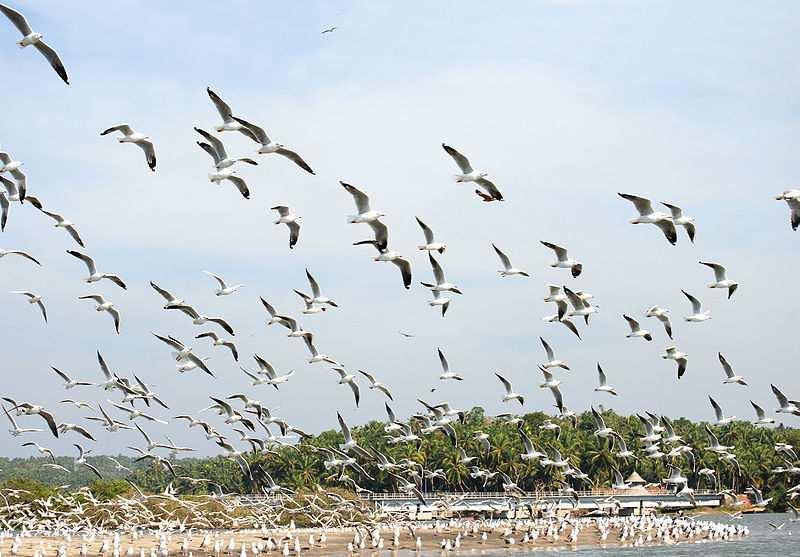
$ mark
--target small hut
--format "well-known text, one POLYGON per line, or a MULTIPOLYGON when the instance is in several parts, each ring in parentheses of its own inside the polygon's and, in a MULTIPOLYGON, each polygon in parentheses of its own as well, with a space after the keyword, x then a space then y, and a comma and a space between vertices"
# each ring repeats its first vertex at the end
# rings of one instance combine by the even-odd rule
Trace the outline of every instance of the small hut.
POLYGON ((648 483, 634 470, 626 480, 626 483, 630 485, 630 487, 643 487, 648 483))

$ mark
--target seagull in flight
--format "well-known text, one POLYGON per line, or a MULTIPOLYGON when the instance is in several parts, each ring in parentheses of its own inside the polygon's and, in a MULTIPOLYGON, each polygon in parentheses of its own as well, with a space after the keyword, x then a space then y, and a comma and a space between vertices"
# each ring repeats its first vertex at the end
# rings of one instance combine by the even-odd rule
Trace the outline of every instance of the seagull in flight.
POLYGON ((546 353, 547 360, 548 361, 540 365, 545 369, 557 368, 561 368, 567 371, 570 371, 570 369, 566 362, 556 358, 552 349, 550 345, 540 336, 540 342, 541 342, 546 353))
POLYGON ((568 253, 566 249, 550 242, 540 241, 544 246, 554 251, 557 257, 557 261, 549 265, 554 268, 569 268, 573 277, 576 278, 581 274, 583 267, 581 262, 569 258, 568 253))
POLYGON ((230 295, 234 293, 244 286, 243 284, 239 284, 228 286, 223 279, 219 276, 213 273, 208 271, 203 271, 208 275, 214 278, 218 283, 219 287, 215 289, 215 294, 217 297, 230 295))
POLYGON ((80 260, 86 265, 90 276, 83 280, 87 283, 93 283, 105 279, 107 279, 114 283, 123 289, 127 289, 126 285, 118 275, 105 273, 101 273, 97 271, 95 261, 88 255, 72 250, 67 250, 67 253, 80 260))
POLYGON ((298 220, 303 217, 296 215, 290 211, 289 207, 281 205, 271 207, 271 210, 278 211, 279 218, 274 221, 274 224, 286 224, 290 231, 289 244, 290 249, 293 249, 297 243, 299 236, 300 226, 298 220))
POLYGON ((241 157, 233 158, 229 157, 222 141, 216 137, 202 129, 195 127, 194 130, 204 138, 208 142, 197 142, 197 144, 213 158, 216 170, 221 170, 232 166, 239 162, 241 162, 252 165, 256 165, 259 163, 248 157, 241 157))
POLYGON ((790 210, 790 221, 793 232, 794 230, 795 232, 800 225, 800 190, 789 190, 780 194, 775 197, 776 200, 785 200, 790 210))
POLYGON ((719 425, 720 426, 729 424, 735 420, 736 416, 725 417, 721 408, 717 402, 709 395, 709 400, 714 410, 716 419, 715 425, 719 425))
POLYGON ((775 385, 771 384, 771 389, 777 400, 780 408, 776 410, 776 413, 788 413, 796 416, 800 416, 800 402, 788 399, 775 385))
POLYGON ((226 103, 213 91, 208 86, 206 90, 209 97, 215 106, 224 123, 214 126, 215 132, 234 131, 238 131, 244 135, 255 141, 257 140, 251 131, 245 126, 234 119, 230 106, 226 103))
POLYGON ((456 294, 462 294, 461 290, 454 284, 447 281, 443 270, 441 266, 434 258, 430 252, 428 252, 429 260, 434 276, 436 283, 432 284, 423 282, 420 284, 434 291, 445 292, 452 292, 456 294))
POLYGON ((106 311, 113 318, 115 329, 117 334, 120 334, 120 312, 116 308, 112 302, 107 300, 102 295, 96 294, 92 294, 77 297, 81 300, 90 299, 96 302, 96 311, 106 311))
POLYGON ((694 243, 695 233, 695 221, 693 217, 688 217, 684 216, 681 208, 667 203, 661 203, 670 210, 672 221, 675 227, 679 226, 683 226, 686 231, 688 237, 692 243, 694 243))
POLYGON ((446 380, 451 379, 461 381, 463 380, 463 377, 459 374, 450 370, 448 362, 445 356, 439 347, 437 351, 440 362, 442 368, 442 372, 439 377, 440 380, 446 380))
POLYGON ((237 170, 230 168, 225 168, 211 173, 208 176, 210 182, 219 185, 225 180, 231 182, 245 199, 250 199, 250 191, 245 180, 237 175, 237 170))
POLYGON ((673 360, 677 363, 678 379, 680 379, 685 373, 688 360, 688 355, 679 351, 674 345, 666 348, 665 353, 661 355, 662 359, 669 359, 673 360))
POLYGON ((665 213, 654 211, 650 200, 645 198, 629 194, 618 193, 619 196, 633 203, 640 215, 630 220, 631 224, 654 224, 663 232, 670 244, 675 245, 677 241, 677 233, 675 229, 675 225, 670 216, 665 213))
POLYGON ((183 299, 175 296, 168 291, 158 286, 158 285, 151 281, 150 284, 152 288, 164 298, 168 302, 162 309, 170 309, 181 305, 185 302, 183 299))
POLYGON ((446 250, 447 244, 436 241, 432 229, 417 217, 415 217, 416 220, 423 232, 425 239, 425 244, 417 246, 420 251, 436 251, 440 254, 443 254, 446 250))
POLYGON ((73 223, 63 217, 62 215, 42 209, 39 210, 43 213, 56 221, 55 228, 62 228, 67 231, 79 246, 84 247, 84 244, 78 232, 73 223))
POLYGON ((29 291, 11 291, 11 293, 23 295, 27 297, 29 304, 36 304, 39 308, 43 316, 45 322, 46 324, 48 320, 46 308, 43 302, 43 298, 39 295, 29 291))
POLYGON ((12 181, 0 176, 3 184, 9 196, 7 201, 19 201, 22 203, 26 198, 26 191, 27 181, 26 176, 21 169, 22 162, 13 160, 9 154, 4 151, 0 151, 0 174, 9 173, 15 179, 12 181))
POLYGON ((757 416, 757 420, 753 422, 756 425, 764 425, 773 424, 777 421, 773 418, 767 417, 765 412, 763 408, 751 400, 750 402, 757 416))
POLYGON ((528 277, 531 276, 526 272, 513 266, 507 255, 503 252, 494 244, 491 245, 500 259, 504 269, 497 272, 503 277, 517 275, 521 276, 528 277))
POLYGON ((20 428, 17 423, 13 416, 9 413, 8 409, 3 405, 1 405, 4 412, 11 424, 12 428, 8 431, 12 437, 17 437, 23 434, 28 433, 32 433, 41 432, 43 429, 35 428, 20 428))
POLYGON ((321 31, 322 36, 323 35, 329 33, 333 33, 337 28, 336 26, 332 26, 321 31))
POLYGON ((347 372, 344 368, 340 367, 331 368, 338 373, 340 377, 338 384, 347 384, 352 391, 354 396, 356 407, 360 406, 359 405, 360 399, 360 393, 359 388, 355 381, 355 376, 347 372))
POLYGON ((661 308, 658 306, 652 306, 646 313, 646 317, 654 317, 658 319, 663 325, 666 333, 671 340, 673 339, 672 332, 671 321, 668 315, 670 310, 661 308))
POLYGON ((262 146, 257 150, 258 154, 278 154, 290 160, 302 169, 313 175, 314 172, 298 153, 287 148, 283 145, 272 141, 267 134, 264 129, 237 117, 233 116, 234 120, 249 130, 250 134, 248 136, 262 146))
POLYGON ((742 376, 736 375, 733 370, 731 366, 724 356, 720 353, 718 353, 718 357, 721 364, 725 373, 726 377, 723 381, 724 384, 738 384, 743 386, 747 386, 747 383, 742 376))
POLYGON ((486 192, 483 196, 478 189, 478 195, 487 202, 488 200, 486 196, 490 196, 492 201, 502 201, 503 197, 501 193, 494 183, 487 179, 488 173, 484 171, 478 171, 474 170, 468 158, 452 147, 442 143, 442 146, 445 151, 455 162, 461 171, 461 174, 457 174, 455 177, 456 182, 460 183, 473 182, 486 192))
POLYGON ((373 375, 367 372, 362 370, 357 371, 367 378, 370 383, 369 388, 371 390, 376 389, 385 394, 389 400, 394 400, 391 393, 386 385, 379 381, 377 381, 373 375))
POLYGON ((20 32, 23 38, 16 42, 21 49, 32 45, 46 58, 52 68, 65 83, 69 85, 69 79, 65 68, 56 51, 43 41, 43 34, 33 31, 24 16, 20 13, 0 3, 0 10, 20 32))
POLYGON ((605 373, 598 362, 597 367, 599 382, 599 386, 594 388, 594 391, 599 392, 606 392, 612 395, 617 396, 617 392, 614 388, 607 384, 607 378, 605 373))
POLYGON ((625 338, 643 338, 647 341, 652 341, 652 336, 650 332, 644 329, 641 329, 640 325, 638 321, 628 316, 623 314, 623 318, 627 321, 631 331, 625 338))
POLYGON ((684 317, 684 320, 688 322, 702 322, 711 319, 710 311, 703 311, 701 302, 696 298, 682 289, 681 292, 685 295, 692 305, 692 314, 684 317))
POLYGON ((89 469, 102 480, 103 477, 97 468, 91 464, 87 462, 86 457, 91 451, 85 451, 83 447, 77 444, 72 444, 77 448, 79 452, 79 456, 74 461, 76 465, 83 465, 89 469))
POLYGON ((212 317, 200 314, 191 306, 187 304, 182 304, 177 306, 168 308, 169 309, 176 309, 180 311, 191 318, 194 325, 203 325, 209 322, 214 323, 218 325, 231 335, 235 334, 233 329, 222 317, 212 317))
POLYGON ((715 279, 713 283, 709 284, 709 288, 718 288, 727 289, 728 293, 728 299, 730 299, 737 289, 739 285, 735 281, 728 279, 726 275, 726 271, 725 267, 717 263, 705 262, 700 261, 699 263, 708 267, 714 271, 715 279))
POLYGON ((514 391, 512 383, 498 373, 495 373, 496 377, 500 380, 503 385, 505 389, 505 394, 503 397, 502 402, 507 402, 512 400, 516 400, 521 404, 519 405, 524 405, 524 396, 514 391))
POLYGON ((32 256, 26 252, 21 250, 8 250, 0 249, 0 259, 8 255, 17 255, 29 260, 36 264, 41 266, 40 262, 32 256))
POLYGON ((315 304, 326 305, 334 307, 338 307, 337 303, 332 299, 328 297, 322 296, 319 284, 306 268, 305 270, 307 279, 309 283, 312 293, 311 302, 315 304))
POLYGON ((392 262, 400 271, 404 287, 409 290, 412 280, 412 271, 410 263, 397 251, 388 249, 387 247, 380 247, 377 240, 365 240, 353 243, 353 245, 372 245, 379 251, 378 255, 373 256, 373 261, 378 262, 392 262))
POLYGON ((214 378, 214 375, 201 358, 192 353, 191 348, 186 347, 185 345, 178 340, 172 337, 164 337, 154 333, 154 336, 177 351, 177 360, 187 360, 214 378))
POLYGON ((69 390, 79 386, 91 386, 94 384, 89 382, 76 380, 70 378, 67 374, 52 365, 51 368, 64 382, 64 389, 69 390))
POLYGON ((303 337, 303 338, 308 349, 312 357, 308 361, 309 364, 323 362, 331 364, 331 365, 340 366, 341 364, 330 357, 319 352, 313 342, 313 335, 309 334, 303 337))
POLYGON ((353 197, 358 213, 357 215, 348 216, 348 223, 369 223, 377 220, 386 215, 379 211, 375 211, 370 208, 370 201, 367 195, 357 188, 349 184, 339 181, 343 188, 353 197))
POLYGON ((443 297, 440 291, 432 290, 433 300, 429 301, 428 304, 431 307, 441 307, 442 317, 445 316, 451 302, 451 298, 443 297))
POLYGON ((210 338, 212 341, 212 345, 216 347, 220 346, 228 348, 231 352, 234 358, 234 360, 238 362, 238 358, 239 358, 237 349, 235 345, 232 341, 225 339, 220 338, 215 332, 211 331, 209 332, 205 332, 198 335, 194 338, 200 339, 201 338, 210 338))
POLYGON ((103 136, 117 131, 122 133, 122 137, 117 138, 119 143, 131 143, 140 147, 144 152, 148 166, 153 171, 155 171, 156 165, 156 158, 154 146, 149 137, 134 130, 127 124, 121 124, 110 127, 99 134, 103 136))

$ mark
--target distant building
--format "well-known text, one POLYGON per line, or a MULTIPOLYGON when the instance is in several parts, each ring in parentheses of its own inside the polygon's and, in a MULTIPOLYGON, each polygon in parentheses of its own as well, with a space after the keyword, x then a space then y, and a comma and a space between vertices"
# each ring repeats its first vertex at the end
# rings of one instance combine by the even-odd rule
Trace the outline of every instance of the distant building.
POLYGON ((626 480, 626 483, 633 487, 643 487, 648 483, 634 470, 626 480))

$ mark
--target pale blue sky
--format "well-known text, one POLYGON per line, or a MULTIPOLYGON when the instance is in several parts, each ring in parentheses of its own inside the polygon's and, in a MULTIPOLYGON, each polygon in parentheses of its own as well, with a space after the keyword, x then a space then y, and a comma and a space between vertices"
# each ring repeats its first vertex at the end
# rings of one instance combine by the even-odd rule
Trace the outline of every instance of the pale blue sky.
MULTIPOLYGON (((492 372, 501 371, 527 396, 525 411, 550 410, 552 397, 539 389, 542 334, 575 370, 563 378, 566 403, 579 411, 599 402, 626 413, 645 409, 706 420, 713 414, 705 396, 712 394, 728 413, 750 418, 749 398, 772 410, 771 381, 797 396, 798 323, 791 296, 797 274, 797 235, 790 232, 787 207, 771 197, 796 183, 798 131, 797 7, 791 2, 522 2, 493 5, 483 2, 113 2, 12 2, 59 52, 73 84, 65 87, 36 52, 16 48, 16 29, 0 20, 0 65, 4 70, 0 143, 27 167, 30 191, 77 224, 101 270, 119 272, 131 287, 125 293, 108 284, 86 286, 81 264, 63 252, 75 246, 41 214, 15 205, 0 247, 29 249, 45 263, 41 269, 8 257, 0 261, 0 293, 24 287, 44 294, 52 318, 49 326, 18 297, 1 293, 4 394, 46 404, 64 421, 80 421, 80 414, 55 404, 64 394, 48 367, 54 365, 82 378, 98 381, 97 348, 120 373, 135 372, 157 387, 178 414, 206 407, 208 394, 229 395, 248 385, 227 353, 195 340, 195 351, 208 357, 219 379, 176 374, 168 353, 149 333, 171 334, 188 342, 202 330, 180 315, 162 312, 149 279, 177 292, 208 314, 222 313, 234 325, 243 363, 250 368, 254 351, 295 376, 279 393, 264 385, 249 393, 310 432, 334 427, 337 408, 354 424, 384 417, 382 397, 365 392, 359 411, 332 371, 305 363, 306 348, 276 328, 266 328, 258 297, 263 295, 283 311, 298 315, 301 306, 291 288, 307 289, 303 269, 308 266, 341 309, 300 319, 315 334, 320 348, 354 369, 369 369, 394 389, 396 413, 407 417, 438 376, 437 345, 466 377, 464 383, 442 385, 430 400, 500 412, 502 389, 492 372), (209 159, 195 144, 194 124, 209 128, 219 119, 204 91, 209 84, 243 116, 302 153, 318 173, 310 177, 286 161, 266 156, 241 172, 254 192, 250 201, 208 183, 209 159), (413 216, 423 218, 449 246, 441 265, 464 292, 443 320, 418 285, 405 293, 394 268, 371 262, 372 250, 349 245, 369 236, 367 227, 345 224, 353 205, 338 179, 360 186, 386 214, 393 246, 411 259, 417 281, 431 278, 427 258, 414 248, 423 239, 413 216), (620 190, 678 204, 698 220, 697 245, 669 246, 654 228, 628 225, 634 208, 615 195, 620 190), (579 343, 562 327, 541 323, 553 310, 541 301, 548 282, 571 284, 594 293, 601 310, 579 343), (493 176, 509 201, 486 206, 451 178, 456 168, 439 146, 443 140, 457 147, 493 176), (673 365, 658 358, 668 342, 661 328, 642 314, 653 303, 672 309, 678 347, 690 354, 689 372, 678 385, 673 365), (98 134, 102 129, 124 121, 154 138, 159 170, 151 175, 139 150, 98 134), (553 256, 537 242, 543 239, 565 244, 586 266, 578 280, 546 267, 553 256), (290 253, 285 227, 273 227, 269 206, 286 202, 304 217, 300 244, 290 253), (706 287, 712 276, 700 259, 723 262, 742 285, 732 301, 706 287), (109 318, 75 297, 92 291, 108 295, 123 312, 123 335, 115 336, 109 318), (530 280, 499 279, 493 241, 534 276, 530 280), (703 299, 715 318, 692 326, 679 321, 688 310, 681 287, 703 299), (204 268, 249 286, 233 297, 216 299, 204 268), (650 344, 626 340, 622 313, 636 314, 657 338, 650 344), (748 389, 721 385, 718 350, 752 383, 748 389), (593 393, 597 360, 621 394, 612 402, 593 393), (396 331, 413 331, 418 338, 404 341, 396 331)), ((167 434, 207 452, 214 449, 198 431, 177 424, 146 428, 155 436, 167 434)), ((113 452, 138 440, 135 435, 102 433, 95 452, 113 452)), ((256 146, 242 136, 224 134, 229 153, 252 153, 256 146)), ((105 403, 105 393, 93 388, 67 394, 105 403)), ((41 434, 37 439, 68 452, 72 438, 57 442, 41 434)), ((30 454, 9 442, 4 454, 30 454)))

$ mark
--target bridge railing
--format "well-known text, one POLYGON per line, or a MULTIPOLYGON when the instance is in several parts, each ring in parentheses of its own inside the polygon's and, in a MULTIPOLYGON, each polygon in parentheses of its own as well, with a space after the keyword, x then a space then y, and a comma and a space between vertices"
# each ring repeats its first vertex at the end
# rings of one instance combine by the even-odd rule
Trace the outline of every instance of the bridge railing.
MULTIPOLYGON (((645 492, 632 493, 628 490, 605 490, 586 490, 574 492, 580 497, 608 497, 613 496, 617 497, 624 496, 636 497, 649 496, 674 496, 674 491, 662 489, 649 489, 645 492)), ((426 500, 461 498, 466 499, 508 499, 511 495, 505 492, 427 492, 422 494, 426 500)), ((361 499, 369 501, 396 500, 415 499, 415 496, 400 492, 378 492, 360 494, 361 499)), ((538 492, 521 492, 517 495, 523 498, 566 498, 572 495, 556 491, 540 491, 538 492)), ((694 496, 718 495, 718 492, 711 490, 695 490, 694 496)))

